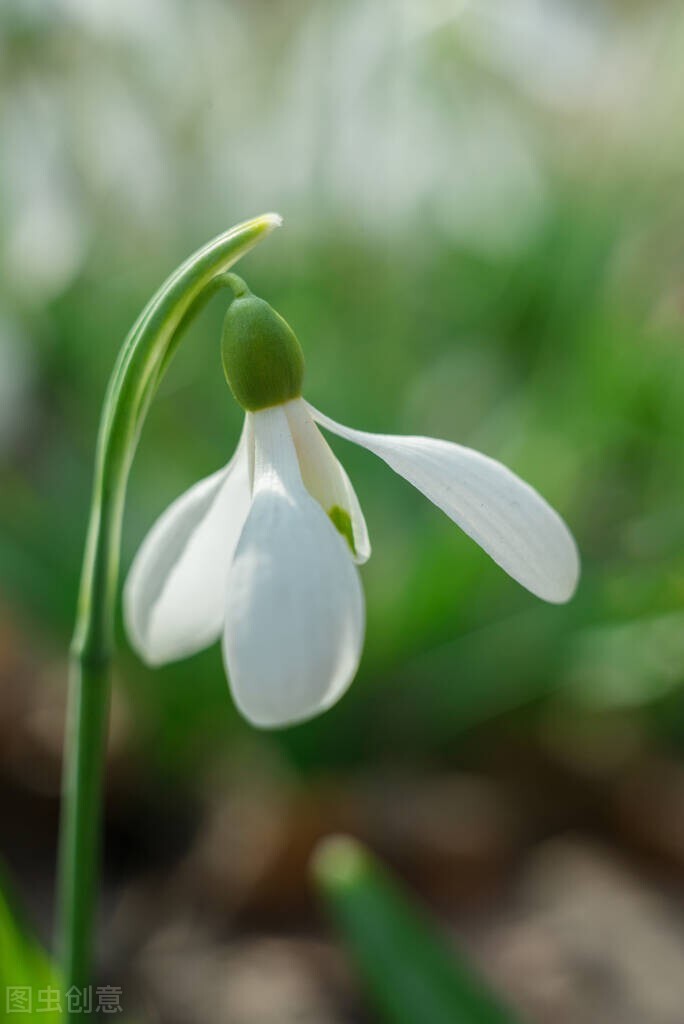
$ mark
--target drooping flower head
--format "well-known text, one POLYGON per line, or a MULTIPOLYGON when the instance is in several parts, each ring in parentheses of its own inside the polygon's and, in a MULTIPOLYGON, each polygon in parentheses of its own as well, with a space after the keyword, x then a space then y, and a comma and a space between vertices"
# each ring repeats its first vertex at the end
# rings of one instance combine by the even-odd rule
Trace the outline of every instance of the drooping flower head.
POLYGON ((275 727, 307 719, 327 709, 341 697, 356 674, 362 650, 365 625, 364 599, 357 567, 371 556, 368 532, 358 500, 347 474, 321 434, 318 425, 373 452, 424 494, 466 532, 512 577, 540 598, 558 604, 570 599, 580 576, 577 547, 564 521, 531 486, 493 459, 457 444, 430 438, 372 434, 342 426, 315 409, 302 398, 304 360, 300 344, 288 324, 266 302, 252 295, 242 280, 230 274, 235 297, 226 315, 222 343, 223 365, 229 385, 246 414, 241 439, 227 466, 196 484, 170 506, 151 529, 134 560, 124 591, 124 616, 132 644, 148 664, 158 665, 188 656, 222 638, 224 664, 236 704, 246 718, 259 727, 275 727))

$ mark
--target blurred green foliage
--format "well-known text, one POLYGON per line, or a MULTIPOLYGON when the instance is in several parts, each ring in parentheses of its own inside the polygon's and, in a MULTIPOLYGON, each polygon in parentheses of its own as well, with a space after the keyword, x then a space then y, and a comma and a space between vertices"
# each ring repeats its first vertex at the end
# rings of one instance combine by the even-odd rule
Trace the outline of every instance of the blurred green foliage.
MULTIPOLYGON (((368 638, 360 675, 342 704, 315 722, 267 738, 297 765, 320 770, 384 759, 459 759, 464 731, 519 708, 530 727, 544 703, 560 702, 593 714, 625 706, 661 742, 683 745, 684 607, 682 256, 684 210, 677 177, 684 145, 671 131, 682 90, 676 55, 684 24, 678 5, 600 5, 600 15, 559 4, 569 20, 561 29, 538 11, 538 64, 524 59, 530 42, 495 4, 446 17, 430 2, 419 17, 401 6, 385 32, 387 4, 220 4, 204 0, 188 11, 169 3, 160 22, 151 3, 113 13, 108 5, 6 5, 0 18, 3 61, 0 330, 3 387, 0 570, 2 592, 34 648, 61 659, 70 634, 89 494, 95 433, 106 380, 126 330, 165 275, 201 242, 237 220, 271 208, 285 214, 285 228, 238 268, 253 288, 284 315, 298 333, 307 358, 306 396, 331 416, 363 429, 439 435, 479 448, 509 464, 561 510, 578 538, 585 570, 578 595, 568 607, 548 608, 517 587, 443 516, 371 455, 334 440, 366 511, 375 554, 363 573, 368 602, 368 638)), ((239 435, 240 412, 225 386, 218 356, 223 301, 216 299, 183 345, 150 414, 131 479, 124 538, 123 570, 152 521, 173 497, 226 460, 239 435)), ((228 697, 217 650, 152 673, 137 663, 122 639, 116 680, 130 703, 139 741, 162 769, 178 773, 227 747, 245 730, 228 697)))

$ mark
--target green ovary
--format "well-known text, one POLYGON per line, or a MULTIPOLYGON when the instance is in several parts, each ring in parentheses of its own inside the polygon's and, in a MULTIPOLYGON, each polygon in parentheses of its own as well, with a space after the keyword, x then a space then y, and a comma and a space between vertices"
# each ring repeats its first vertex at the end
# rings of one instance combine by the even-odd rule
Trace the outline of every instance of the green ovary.
POLYGON ((351 517, 347 511, 338 505, 334 505, 328 512, 329 517, 335 527, 342 536, 346 539, 353 554, 356 554, 351 517))
POLYGON ((263 300, 253 295, 236 275, 229 275, 237 294, 225 317, 222 339, 222 358, 225 375, 236 399, 245 410, 256 411, 284 403, 301 395, 304 366, 303 354, 297 338, 285 320, 263 300))

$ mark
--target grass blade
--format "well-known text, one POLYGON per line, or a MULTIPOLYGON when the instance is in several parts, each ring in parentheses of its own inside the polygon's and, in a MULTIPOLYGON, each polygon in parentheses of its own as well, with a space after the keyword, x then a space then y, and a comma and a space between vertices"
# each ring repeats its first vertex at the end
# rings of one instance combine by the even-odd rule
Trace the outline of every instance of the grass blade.
POLYGON ((499 1001, 461 958, 444 943, 434 925, 379 863, 355 840, 345 837, 334 837, 325 841, 316 853, 313 866, 315 879, 334 920, 366 984, 368 990, 387 1024, 519 1024, 519 1019, 499 1001))

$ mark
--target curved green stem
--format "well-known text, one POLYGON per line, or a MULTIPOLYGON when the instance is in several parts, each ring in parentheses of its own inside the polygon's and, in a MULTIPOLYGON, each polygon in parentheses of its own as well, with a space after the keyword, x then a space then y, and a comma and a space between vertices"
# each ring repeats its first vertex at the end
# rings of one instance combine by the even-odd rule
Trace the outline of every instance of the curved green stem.
POLYGON ((281 222, 279 216, 268 214, 237 226, 200 249, 169 277, 141 314, 123 345, 109 383, 101 417, 96 454, 94 483, 71 657, 67 729, 65 748, 58 887, 59 908, 57 934, 65 991, 74 986, 82 989, 89 985, 99 862, 102 778, 107 731, 109 695, 109 663, 112 655, 122 519, 127 480, 142 424, 157 387, 185 327, 215 290, 225 284, 223 274, 249 249, 281 222))

